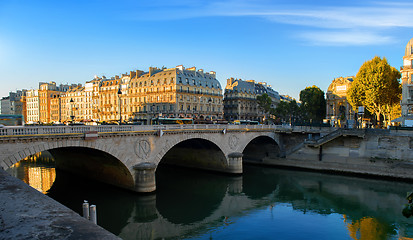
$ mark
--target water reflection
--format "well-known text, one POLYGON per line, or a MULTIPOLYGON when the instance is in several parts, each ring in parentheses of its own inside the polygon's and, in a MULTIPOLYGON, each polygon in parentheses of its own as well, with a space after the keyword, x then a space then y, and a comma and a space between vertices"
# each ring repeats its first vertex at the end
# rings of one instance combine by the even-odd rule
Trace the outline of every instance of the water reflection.
POLYGON ((25 182, 27 184, 39 191, 45 194, 51 187, 56 178, 56 174, 54 166, 54 160, 52 156, 47 152, 39 153, 25 158, 19 162, 13 165, 8 171, 9 173, 25 182))
MULTIPOLYGON (((140 195, 71 175, 51 169, 49 174, 57 177, 47 194, 80 214, 83 199, 97 205, 98 224, 124 239, 179 239, 190 238, 194 239, 227 238, 245 239, 258 238, 298 239, 302 238, 311 239, 407 239, 413 236, 412 220, 404 218, 401 213, 406 192, 411 191, 412 184, 401 182, 386 181, 271 168, 244 166, 244 175, 236 177, 186 169, 160 166, 157 170, 157 190, 155 194, 140 195)), ((46 174, 29 174, 38 168, 38 163, 26 162, 10 170, 22 179, 32 179, 39 176, 47 176, 36 180, 26 181, 30 184, 38 182, 45 186, 46 179, 52 179, 46 174)))

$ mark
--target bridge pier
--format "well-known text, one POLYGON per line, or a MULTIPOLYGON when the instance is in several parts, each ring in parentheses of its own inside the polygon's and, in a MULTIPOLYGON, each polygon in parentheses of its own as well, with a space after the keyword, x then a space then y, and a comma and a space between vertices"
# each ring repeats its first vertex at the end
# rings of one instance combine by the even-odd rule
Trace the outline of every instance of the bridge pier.
POLYGON ((143 162, 133 166, 135 183, 134 191, 143 193, 147 193, 152 192, 156 190, 156 185, 155 176, 156 164, 148 162, 143 162))
POLYGON ((243 171, 242 164, 242 160, 243 154, 238 152, 234 152, 229 154, 228 155, 228 165, 227 172, 230 173, 241 174, 243 171))

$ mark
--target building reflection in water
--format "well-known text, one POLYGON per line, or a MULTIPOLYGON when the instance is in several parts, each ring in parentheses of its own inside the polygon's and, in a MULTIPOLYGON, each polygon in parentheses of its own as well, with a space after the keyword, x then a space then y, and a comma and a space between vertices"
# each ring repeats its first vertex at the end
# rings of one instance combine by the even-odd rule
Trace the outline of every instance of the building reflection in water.
POLYGON ((252 238, 259 233, 265 234, 263 238, 278 235, 280 240, 294 233, 317 237, 322 236, 316 231, 324 231, 332 239, 355 239, 359 240, 380 239, 411 239, 413 231, 413 224, 400 213, 405 201, 405 193, 411 189, 411 184, 406 183, 330 175, 325 174, 248 166, 244 168, 245 172, 238 177, 167 167, 157 169, 157 191, 153 194, 142 195, 86 180, 79 177, 60 172, 55 172, 54 168, 47 169, 46 165, 53 165, 52 156, 45 154, 38 154, 17 164, 11 170, 17 173, 18 177, 35 188, 51 197, 80 214, 82 202, 86 199, 98 206, 99 225, 124 239, 203 238, 213 237, 224 239, 230 235, 233 238, 252 238), (333 229, 308 227, 308 221, 315 219, 322 224, 328 224, 341 231, 340 236, 333 229), (252 222, 257 214, 261 214, 259 219, 267 219, 259 224, 252 222), (245 236, 246 228, 251 235, 245 236), (291 217, 294 224, 287 221, 291 217), (295 231, 298 225, 300 231, 295 231), (271 215, 268 219, 266 214, 271 215))
POLYGON ((54 166, 54 159, 49 153, 45 151, 46 152, 40 152, 25 158, 20 161, 12 166, 8 171, 12 175, 20 179, 26 183, 40 192, 46 194, 48 190, 52 187, 56 177, 56 172, 54 166))

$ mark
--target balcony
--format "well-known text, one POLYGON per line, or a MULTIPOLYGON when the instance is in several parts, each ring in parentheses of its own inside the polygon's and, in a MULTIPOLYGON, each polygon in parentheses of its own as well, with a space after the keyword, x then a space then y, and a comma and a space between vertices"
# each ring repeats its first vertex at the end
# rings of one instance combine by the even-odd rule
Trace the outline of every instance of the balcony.
POLYGON ((412 69, 412 68, 411 64, 410 66, 402 66, 401 65, 400 70, 407 70, 412 69))

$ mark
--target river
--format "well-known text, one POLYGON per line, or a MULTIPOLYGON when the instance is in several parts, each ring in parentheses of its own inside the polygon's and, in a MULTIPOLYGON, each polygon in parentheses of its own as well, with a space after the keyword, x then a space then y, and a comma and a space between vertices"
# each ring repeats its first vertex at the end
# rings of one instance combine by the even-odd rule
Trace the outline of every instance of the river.
POLYGON ((159 166, 156 173, 157 189, 155 194, 139 194, 127 191, 55 170, 53 158, 47 154, 37 154, 18 163, 7 171, 64 205, 81 214, 84 199, 97 206, 97 216, 99 225, 123 239, 409 239, 413 238, 413 218, 407 219, 401 213, 403 206, 406 202, 406 193, 413 190, 413 184, 404 182, 363 178, 357 177, 244 165, 244 172, 240 177, 168 166, 159 166))

